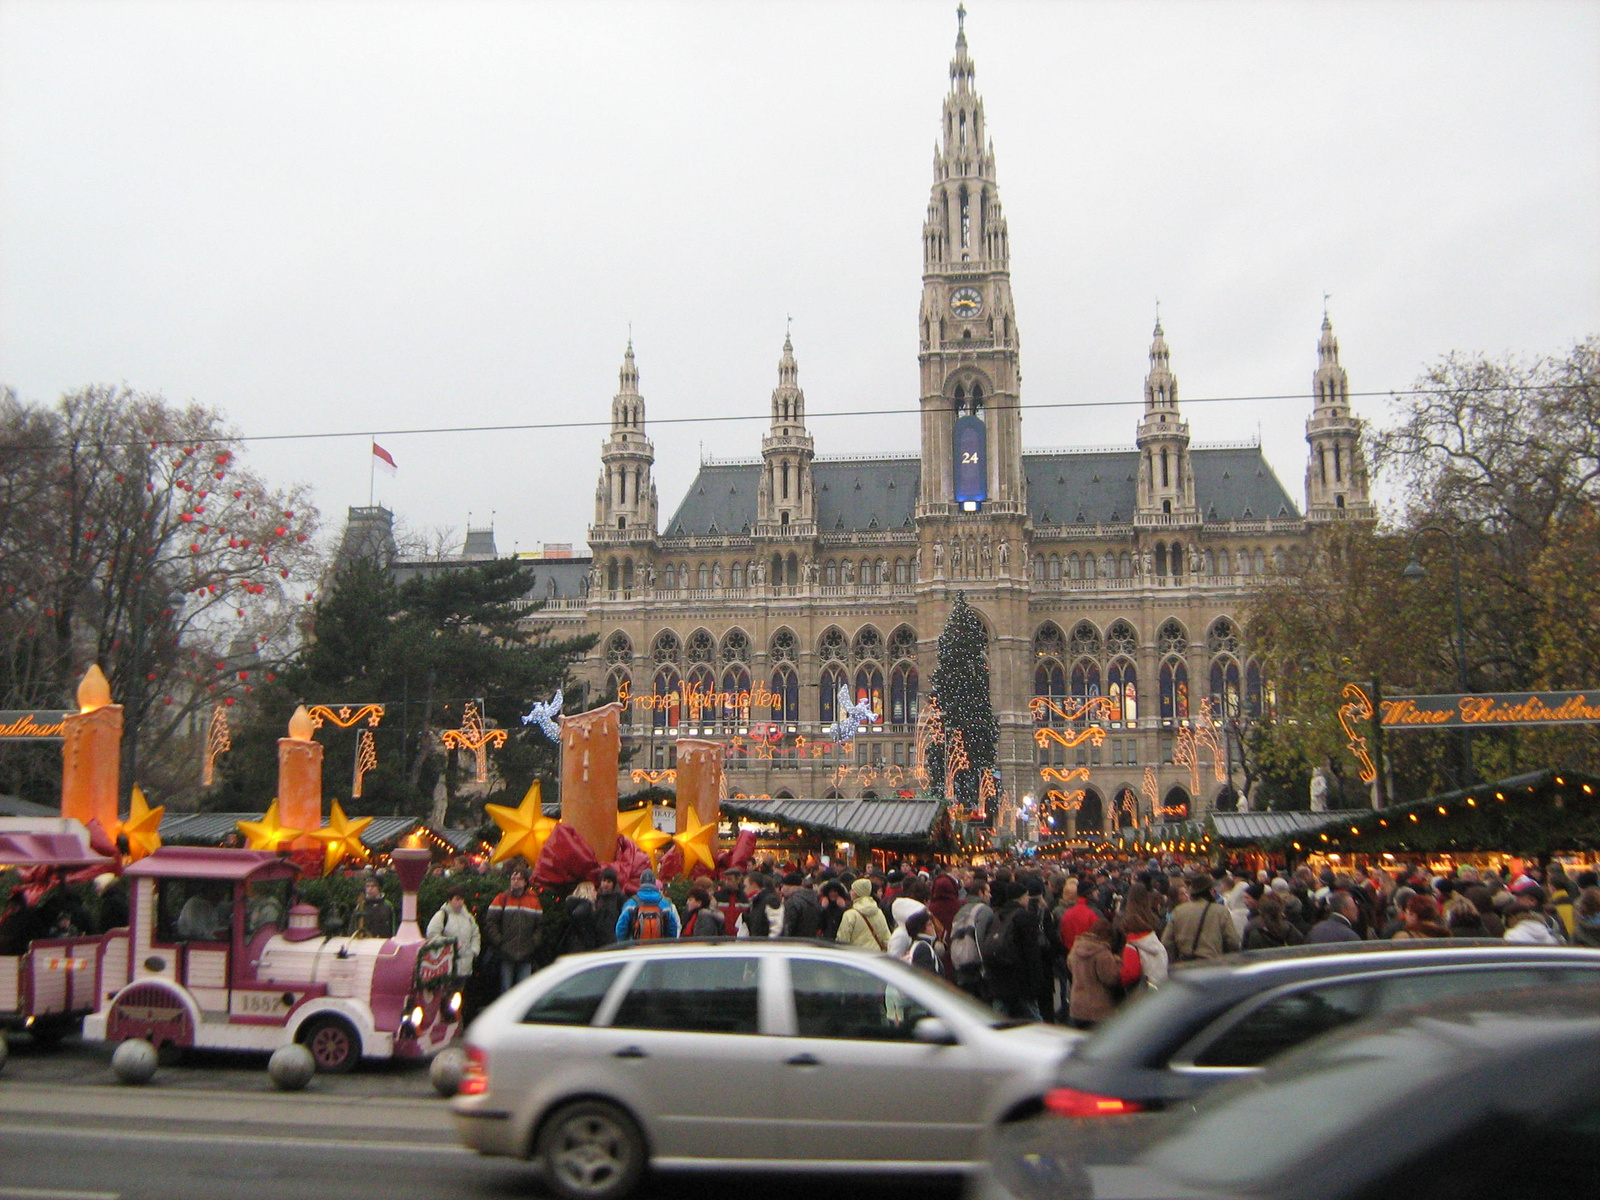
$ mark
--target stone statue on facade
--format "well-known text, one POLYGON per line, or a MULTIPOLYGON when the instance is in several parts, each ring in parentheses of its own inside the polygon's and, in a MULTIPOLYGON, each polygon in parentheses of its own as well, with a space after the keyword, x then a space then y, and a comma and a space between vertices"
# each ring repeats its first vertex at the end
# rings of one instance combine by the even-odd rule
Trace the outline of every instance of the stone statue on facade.
POLYGON ((1008 570, 1009 565, 1010 553, 1010 546, 1009 539, 1002 539, 999 546, 999 565, 1002 571, 1008 570))
POLYGON ((1329 785, 1326 771, 1320 765, 1313 769, 1310 782, 1310 812, 1328 812, 1328 799, 1329 785))
POLYGON ((941 542, 935 541, 933 544, 933 568, 936 575, 942 574, 944 563, 944 548, 941 542))
POLYGON ((843 584, 848 585, 853 584, 855 580, 855 565, 854 560, 846 558, 843 563, 842 576, 843 584))
POLYGON ((718 589, 722 588, 724 579, 721 561, 714 563, 712 575, 712 586, 718 589))

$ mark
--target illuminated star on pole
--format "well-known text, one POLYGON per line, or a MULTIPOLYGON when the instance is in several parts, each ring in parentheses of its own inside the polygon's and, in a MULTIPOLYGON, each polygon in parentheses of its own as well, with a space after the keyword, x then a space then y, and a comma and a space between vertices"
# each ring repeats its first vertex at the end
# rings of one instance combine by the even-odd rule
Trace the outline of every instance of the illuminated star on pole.
POLYGON ((324 851, 324 875, 330 874, 345 857, 358 862, 365 862, 369 854, 361 839, 362 834, 373 819, 369 816, 349 819, 336 799, 332 804, 328 825, 318 830, 308 831, 311 837, 322 843, 324 851))
POLYGON ((129 816, 122 826, 122 833, 126 835, 128 843, 127 862, 136 861, 152 853, 162 845, 159 828, 165 810, 164 806, 150 807, 141 789, 135 784, 131 791, 129 816))
POLYGON ((489 804, 485 806, 486 812, 503 833, 490 861, 494 865, 520 855, 530 864, 535 864, 546 841, 558 824, 556 820, 544 816, 542 808, 542 788, 540 780, 534 780, 518 807, 489 804))

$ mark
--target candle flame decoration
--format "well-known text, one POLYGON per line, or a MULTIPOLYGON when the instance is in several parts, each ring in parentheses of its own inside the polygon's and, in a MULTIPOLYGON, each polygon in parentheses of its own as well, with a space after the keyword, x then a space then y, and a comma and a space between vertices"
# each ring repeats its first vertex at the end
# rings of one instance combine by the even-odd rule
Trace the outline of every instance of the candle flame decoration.
POLYGON ((304 705, 299 705, 289 720, 287 733, 289 738, 300 741, 311 741, 316 724, 304 705))
POLYGON ((203 761, 203 785, 209 787, 214 783, 214 765, 217 757, 231 749, 231 733, 225 713, 225 707, 219 704, 214 707, 209 727, 203 761))
POLYGON ((444 748, 467 750, 474 753, 476 761, 476 781, 481 783, 487 782, 487 748, 491 745, 498 749, 504 746, 508 736, 505 730, 485 730, 476 702, 468 702, 465 707, 462 725, 459 729, 442 731, 441 738, 444 748))
POLYGON ((87 713, 109 705, 111 701, 111 694, 109 682, 98 664, 92 664, 85 673, 77 689, 77 699, 80 712, 87 713))
POLYGON ((377 760, 374 735, 370 729, 363 729, 358 734, 352 793, 352 798, 360 798, 362 794, 364 776, 369 771, 376 768, 377 760))

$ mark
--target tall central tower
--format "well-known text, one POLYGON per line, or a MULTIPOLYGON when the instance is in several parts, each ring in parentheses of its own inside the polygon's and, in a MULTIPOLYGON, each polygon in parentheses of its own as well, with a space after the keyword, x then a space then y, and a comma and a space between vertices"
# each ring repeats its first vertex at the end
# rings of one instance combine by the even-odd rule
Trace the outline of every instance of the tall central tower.
POLYGON ((967 48, 962 10, 934 164, 934 180, 923 231, 924 263, 919 350, 921 392, 922 478, 918 517, 935 517, 962 512, 985 512, 1020 516, 1026 510, 1021 458, 1019 342, 1009 278, 1009 236, 999 200, 992 143, 987 140, 983 103, 974 86, 975 67, 967 48))

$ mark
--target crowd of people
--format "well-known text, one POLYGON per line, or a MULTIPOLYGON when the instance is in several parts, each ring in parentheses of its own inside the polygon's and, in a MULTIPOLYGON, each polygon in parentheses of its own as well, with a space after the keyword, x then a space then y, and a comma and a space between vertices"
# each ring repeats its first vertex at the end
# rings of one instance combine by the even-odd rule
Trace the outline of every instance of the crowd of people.
MULTIPOLYGON (((551 931, 527 870, 518 865, 484 914, 481 930, 460 889, 454 889, 426 926, 429 935, 456 938, 458 975, 468 977, 485 957, 497 964, 498 991, 508 989, 551 958, 624 940, 766 938, 820 939, 889 954, 948 980, 1006 1017, 1093 1027, 1131 996, 1162 987, 1173 968, 1244 950, 1363 940, 1465 937, 1600 947, 1600 880, 1590 871, 1571 879, 1558 862, 1513 873, 1462 866, 1443 876, 1410 869, 1253 871, 1240 867, 1211 869, 1154 858, 1143 863, 976 867, 904 864, 858 874, 825 866, 780 872, 770 861, 694 881, 680 910, 648 870, 628 895, 612 869, 574 888, 564 900, 564 919, 551 931)), ((351 923, 377 934, 393 919, 373 885, 351 923)))

